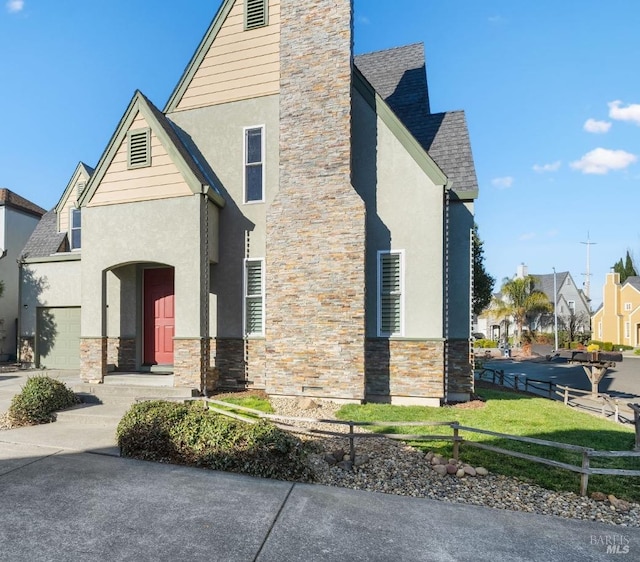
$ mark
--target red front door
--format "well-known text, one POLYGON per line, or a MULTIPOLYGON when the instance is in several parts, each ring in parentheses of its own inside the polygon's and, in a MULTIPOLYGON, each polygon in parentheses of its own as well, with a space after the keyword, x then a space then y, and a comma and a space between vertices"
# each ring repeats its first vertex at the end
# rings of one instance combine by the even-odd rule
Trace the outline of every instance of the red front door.
POLYGON ((174 310, 174 270, 170 268, 161 268, 159 269, 146 269, 144 275, 144 363, 152 365, 156 364, 167 365, 173 365, 174 310))

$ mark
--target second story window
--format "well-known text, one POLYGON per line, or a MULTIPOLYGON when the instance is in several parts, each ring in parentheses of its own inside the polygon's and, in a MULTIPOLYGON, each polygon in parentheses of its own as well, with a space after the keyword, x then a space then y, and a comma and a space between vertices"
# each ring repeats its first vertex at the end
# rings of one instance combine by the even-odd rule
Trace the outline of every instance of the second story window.
POLYGON ((71 241, 71 250, 81 249, 81 209, 71 209, 71 229, 70 233, 71 241))
POLYGON ((264 200, 264 126, 248 128, 244 129, 244 194, 245 202, 260 202, 264 200))

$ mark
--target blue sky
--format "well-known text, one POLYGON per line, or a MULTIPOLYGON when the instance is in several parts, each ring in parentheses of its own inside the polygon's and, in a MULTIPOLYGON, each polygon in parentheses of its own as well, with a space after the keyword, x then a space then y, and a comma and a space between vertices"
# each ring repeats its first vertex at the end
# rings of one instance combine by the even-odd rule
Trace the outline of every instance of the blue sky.
MULTIPOLYGON (((480 190, 475 213, 485 247, 486 268, 499 282, 523 261, 533 273, 569 270, 578 284, 585 280, 587 235, 595 245, 591 246, 591 294, 595 307, 601 300, 601 285, 610 266, 628 250, 640 260, 640 125, 640 40, 637 34, 640 4, 634 0, 601 0, 520 2, 509 0, 355 0, 355 42, 357 54, 417 42, 425 44, 432 111, 466 110, 480 190)), ((162 108, 220 4, 219 0, 57 0, 0 0, 0 105, 2 112, 0 143, 0 184, 49 209, 55 205, 78 161, 95 166, 136 88, 162 108)))

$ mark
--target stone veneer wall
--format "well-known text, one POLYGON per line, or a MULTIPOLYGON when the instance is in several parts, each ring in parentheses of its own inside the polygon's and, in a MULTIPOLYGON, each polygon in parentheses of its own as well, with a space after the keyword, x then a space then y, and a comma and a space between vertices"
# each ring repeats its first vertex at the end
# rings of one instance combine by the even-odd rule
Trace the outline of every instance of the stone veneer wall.
POLYGON ((264 389, 265 361, 265 339, 217 338, 211 341, 211 363, 214 367, 218 378, 217 384, 218 388, 247 388, 264 389))
POLYGON ((469 400, 471 394, 474 390, 474 380, 472 364, 472 354, 469 340, 448 340, 446 348, 448 373, 447 380, 447 399, 455 401, 464 400, 469 400))
POLYGON ((102 382, 107 372, 107 338, 103 337, 91 338, 85 337, 80 339, 80 375, 82 380, 86 382, 102 382))
POLYGON ((209 365, 210 349, 210 342, 209 338, 174 338, 174 387, 196 388, 200 390, 204 389, 206 377, 210 374, 209 365))
POLYGON ((356 400, 364 399, 365 275, 365 206, 351 184, 352 0, 281 0, 280 83, 280 180, 278 193, 267 211, 266 282, 266 389, 269 394, 310 395, 356 400))
POLYGON ((137 370, 136 349, 136 338, 109 337, 107 341, 107 364, 114 366, 117 371, 131 372, 137 370))
POLYGON ((425 399, 442 399, 444 395, 444 355, 445 345, 444 341, 422 340, 401 340, 373 338, 366 341, 366 391, 368 400, 379 401, 390 401, 394 397, 425 399))

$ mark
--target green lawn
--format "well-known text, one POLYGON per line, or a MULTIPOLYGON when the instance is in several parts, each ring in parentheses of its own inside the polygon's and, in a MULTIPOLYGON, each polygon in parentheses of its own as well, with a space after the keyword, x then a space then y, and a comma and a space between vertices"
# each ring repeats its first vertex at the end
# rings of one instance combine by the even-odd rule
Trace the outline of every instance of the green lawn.
MULTIPOLYGON (((463 409, 451 407, 436 408, 374 404, 343 406, 336 415, 341 419, 359 421, 457 421, 462 425, 501 433, 585 446, 600 450, 632 450, 634 443, 634 428, 577 411, 551 400, 508 391, 480 388, 476 391, 487 403, 481 409, 463 409)), ((579 492, 580 474, 500 454, 476 449, 462 444, 460 459, 476 466, 483 466, 496 473, 517 477, 525 481, 538 484, 549 489, 579 492)), ((460 432, 465 439, 580 466, 581 454, 538 445, 528 444, 470 432, 460 432)), ((640 501, 640 477, 628 477, 592 475, 589 479, 588 493, 599 491, 633 501, 640 501)), ((374 429, 378 432, 412 434, 450 434, 450 429, 441 427, 395 427, 391 425, 374 429)), ((640 470, 640 458, 618 459, 596 459, 591 460, 592 467, 623 468, 640 470)), ((452 455, 452 443, 440 441, 414 443, 418 447, 439 452, 448 457, 452 455)))

